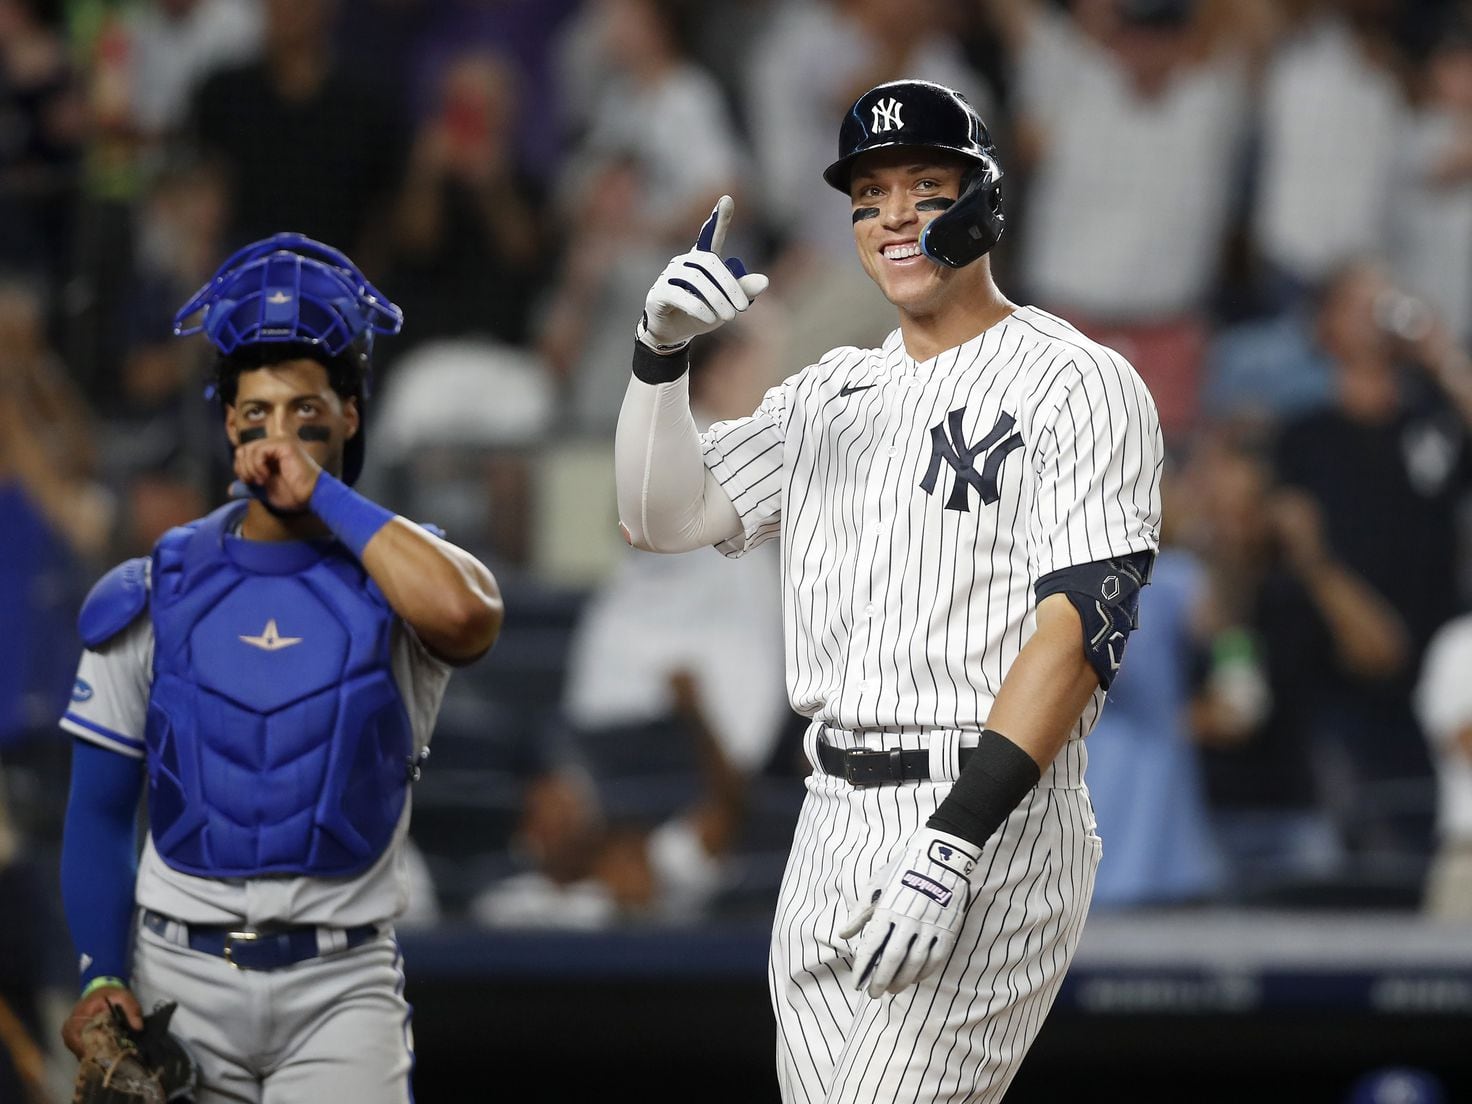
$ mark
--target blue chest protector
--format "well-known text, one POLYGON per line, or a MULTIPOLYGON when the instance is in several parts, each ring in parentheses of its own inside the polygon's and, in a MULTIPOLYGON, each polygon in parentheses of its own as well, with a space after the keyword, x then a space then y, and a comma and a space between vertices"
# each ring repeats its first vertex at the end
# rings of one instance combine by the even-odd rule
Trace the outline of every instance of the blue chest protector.
POLYGON ((155 639, 153 681, 146 726, 151 831, 157 852, 171 867, 190 874, 218 878, 273 874, 347 876, 366 869, 386 850, 405 803, 413 745, 411 724, 390 668, 394 613, 355 558, 335 543, 257 543, 229 535, 246 504, 234 503, 162 537, 153 552, 150 603, 155 639))

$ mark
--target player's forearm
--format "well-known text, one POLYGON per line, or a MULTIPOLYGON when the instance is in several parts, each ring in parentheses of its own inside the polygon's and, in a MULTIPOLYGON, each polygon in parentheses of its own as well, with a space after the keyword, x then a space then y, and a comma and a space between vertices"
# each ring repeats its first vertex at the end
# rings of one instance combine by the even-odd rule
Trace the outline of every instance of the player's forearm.
POLYGON ((481 656, 494 644, 502 624, 503 606, 499 589, 492 573, 470 554, 401 517, 396 517, 375 534, 362 551, 361 561, 389 603, 434 654, 453 662, 464 662, 481 656))
POLYGON ((713 544, 738 534, 741 523, 729 498, 705 467, 699 435, 689 408, 688 377, 683 374, 669 383, 652 384, 632 377, 621 409, 615 444, 615 470, 619 516, 633 546, 650 551, 682 552, 713 544))
POLYGON ((132 916, 137 867, 135 822, 143 781, 143 761, 132 759, 81 740, 75 740, 70 791, 65 820, 61 861, 61 887, 65 914, 80 961, 81 983, 85 985, 98 977, 126 978, 128 967, 128 937, 132 916))
POLYGON ((1037 629, 1009 670, 987 719, 987 726, 971 759, 926 825, 981 847, 1034 787, 1064 745, 1088 700, 1099 686, 1099 678, 1085 653, 1081 621, 1064 593, 1047 596, 1038 606, 1037 629))
POLYGON ((1046 770, 1067 741, 1082 712, 1099 686, 1099 680, 1084 651, 1083 630, 1077 613, 1064 594, 1052 594, 1037 606, 1037 630, 1024 646, 1003 681, 987 719, 987 726, 999 732, 1029 753, 1041 770, 1046 770))

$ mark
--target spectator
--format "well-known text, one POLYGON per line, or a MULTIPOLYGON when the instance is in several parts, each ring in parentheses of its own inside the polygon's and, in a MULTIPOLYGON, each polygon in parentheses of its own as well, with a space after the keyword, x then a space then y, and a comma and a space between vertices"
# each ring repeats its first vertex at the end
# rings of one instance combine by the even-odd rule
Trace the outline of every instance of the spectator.
POLYGON ((330 47, 332 22, 337 12, 336 0, 265 0, 265 52, 261 62, 217 72, 203 84, 195 103, 193 137, 202 153, 218 160, 232 184, 228 245, 268 237, 285 226, 318 239, 341 243, 348 253, 365 258, 364 269, 380 268, 405 157, 399 105, 376 91, 369 74, 350 73, 335 64, 330 47))
POLYGON ((59 290, 70 258, 81 146, 86 114, 68 62, 65 44, 40 13, 45 6, 34 0, 0 0, 0 268, 34 273, 45 282, 48 293, 59 290))
POLYGON ((528 335, 528 316, 544 282, 547 253, 537 186, 518 168, 513 129, 519 114, 514 69, 494 53, 470 52, 452 60, 443 73, 437 108, 421 125, 414 142, 406 184, 400 200, 389 276, 383 282, 415 324, 416 341, 477 334, 511 344, 524 344, 528 335))
POLYGON ((1429 742, 1438 779, 1437 827, 1438 845, 1426 885, 1423 912, 1437 920, 1461 923, 1472 921, 1472 677, 1472 614, 1465 614, 1441 627, 1429 645, 1416 693, 1417 713, 1429 742))
POLYGON ((1168 442, 1190 428, 1196 418, 1201 364, 1207 332, 1206 304, 1215 284, 1245 146, 1250 75, 1263 33, 1248 16, 1261 15, 1260 5, 1240 3, 1231 9, 1237 20, 1222 27, 1207 24, 1195 0, 1114 0, 1096 19, 1099 37, 1035 0, 1001 0, 993 5, 1013 57, 1019 152, 1029 173, 1019 273, 1032 297, 1130 359, 1151 389, 1168 442))
POLYGON ((1287 305, 1354 257, 1382 254, 1397 136, 1404 125, 1404 97, 1396 72, 1399 60, 1385 25, 1390 6, 1380 0, 1309 0, 1291 6, 1301 14, 1293 31, 1266 68, 1262 93, 1262 134, 1252 229, 1257 252, 1267 264, 1266 282, 1275 305, 1287 305))
POLYGON ((147 143, 154 146, 179 134, 186 122, 191 101, 197 89, 214 70, 253 61, 262 50, 263 18, 261 0, 146 0, 127 9, 124 17, 128 48, 132 122, 147 143))
POLYGON ((1334 364, 1334 405, 1289 422, 1278 443, 1277 470, 1282 486, 1292 490, 1297 529, 1321 531, 1321 548, 1308 547, 1311 555, 1328 554, 1362 582, 1384 613, 1383 628, 1340 635, 1337 661, 1321 682, 1301 691, 1315 699, 1318 727, 1332 735, 1341 776, 1333 790, 1343 799, 1346 824, 1357 829, 1362 846, 1413 850, 1429 842, 1420 838, 1420 815, 1429 823, 1429 795, 1424 810, 1414 807, 1421 789, 1430 790, 1430 766, 1409 705, 1412 680, 1431 634, 1459 608, 1457 510, 1472 480, 1467 428, 1472 427, 1472 362, 1424 305, 1396 293, 1377 266, 1356 263, 1333 280, 1322 311, 1321 335, 1334 364))
MULTIPOLYGON (((730 761, 746 773, 759 770, 769 756, 785 713, 780 617, 775 559, 756 554, 733 575, 728 564, 705 549, 679 556, 655 557, 631 553, 606 585, 590 599, 571 645, 565 705, 574 728, 596 740, 599 728, 655 722, 672 712, 671 679, 682 670, 694 681, 704 715, 730 761)), ((770 378, 770 344, 749 332, 743 335, 723 330, 694 346, 691 380, 691 405, 701 428, 754 408, 770 378)))
POLYGON ((1206 574, 1194 555, 1176 544, 1170 508, 1179 492, 1170 478, 1162 488, 1167 502, 1161 552, 1155 563, 1151 586, 1141 592, 1140 629, 1129 639, 1129 662, 1111 688, 1109 704, 1088 739, 1089 788, 1105 847, 1095 885, 1093 907, 1106 908, 1197 903, 1214 898, 1224 887, 1224 865, 1211 824, 1191 726, 1192 675, 1206 590, 1206 574))
POLYGON ((1465 344, 1472 343, 1472 11, 1464 10, 1458 18, 1448 21, 1432 50, 1424 70, 1424 99, 1399 136, 1398 176, 1390 209, 1390 253, 1398 279, 1408 290, 1423 298, 1441 315, 1451 333, 1465 344))
POLYGON ((554 178, 569 141, 563 97, 566 74, 556 72, 554 57, 558 37, 575 11, 588 7, 582 0, 373 0, 371 7, 378 9, 365 23, 381 21, 383 7, 410 8, 421 5, 426 9, 424 30, 415 39, 408 59, 410 84, 409 101, 414 119, 423 118, 438 103, 441 75, 455 58, 468 52, 493 52, 515 67, 514 85, 526 94, 513 121, 515 162, 524 173, 544 183, 554 178))
POLYGON ((561 209, 568 242, 564 267, 541 330, 540 347, 552 367, 568 384, 572 425, 588 433, 612 433, 626 381, 605 370, 610 358, 624 357, 629 341, 628 318, 638 318, 650 273, 657 272, 675 247, 688 248, 689 227, 700 225, 722 193, 737 193, 741 156, 724 101, 712 77, 689 61, 685 37, 691 9, 681 0, 599 0, 602 58, 613 73, 596 106, 587 133, 565 172, 561 209))
POLYGON ((1332 570, 1308 540, 1285 541, 1284 516, 1271 507, 1271 470, 1254 431, 1226 424, 1204 433, 1190 461, 1186 494, 1175 497, 1176 523, 1202 558, 1208 583, 1199 626, 1201 663, 1192 704, 1192 727, 1202 747, 1202 763, 1214 830, 1229 860, 1229 890, 1238 900, 1261 900, 1321 883, 1340 872, 1344 852, 1317 773, 1308 688, 1322 679, 1321 670, 1336 643, 1336 625, 1346 647, 1361 640, 1357 630, 1370 632, 1372 642, 1396 635, 1395 623, 1344 569, 1332 570))
MULTIPOLYGON (((573 634, 563 706, 569 725, 592 776, 582 779, 565 769, 547 772, 529 791, 522 834, 531 844, 539 869, 484 894, 472 911, 488 924, 527 923, 545 913, 597 927, 631 911, 686 916, 702 908, 723 883, 725 862, 740 830, 749 782, 771 758, 786 715, 775 560, 758 555, 732 580, 727 566, 707 549, 677 557, 629 556, 609 582, 590 599, 573 634), (677 773, 685 763, 696 778, 694 800, 662 820, 655 809, 612 807, 607 792, 615 786, 597 764, 640 756, 620 769, 632 773, 677 773)), ((752 409, 772 375, 771 327, 723 330, 694 346, 691 374, 692 410, 705 425, 752 409)))
MULTIPOLYGON (((733 765, 709 727, 694 678, 682 670, 670 675, 668 687, 676 721, 673 732, 690 736, 700 762, 698 791, 691 805, 653 826, 634 812, 610 819, 602 806, 595 781, 576 768, 561 766, 533 780, 527 788, 516 845, 533 864, 532 869, 507 877, 478 894, 469 907, 473 918, 490 927, 566 927, 596 930, 625 919, 693 920, 702 914, 728 878, 725 862, 737 839, 746 808, 747 774, 733 765)), ((692 749, 672 748, 675 756, 692 749)))
POLYGON ((752 138, 761 176, 761 200, 766 217, 788 250, 811 251, 821 260, 851 262, 854 247, 851 229, 842 212, 830 209, 831 190, 821 176, 834 154, 833 123, 864 90, 886 80, 904 77, 931 80, 962 91, 983 117, 990 117, 991 92, 967 65, 944 3, 934 0, 819 0, 815 3, 776 5, 767 30, 752 50, 746 88, 752 138))

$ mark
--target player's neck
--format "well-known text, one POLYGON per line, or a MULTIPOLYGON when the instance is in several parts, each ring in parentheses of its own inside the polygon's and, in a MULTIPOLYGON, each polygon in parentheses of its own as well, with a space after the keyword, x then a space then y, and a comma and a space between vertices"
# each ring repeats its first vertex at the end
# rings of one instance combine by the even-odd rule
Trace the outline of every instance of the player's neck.
POLYGON ((286 517, 272 513, 263 503, 253 500, 249 504, 240 528, 240 536, 250 540, 268 542, 299 541, 326 537, 331 533, 325 524, 314 514, 308 513, 286 517))
POLYGON ((927 360, 973 339, 1010 316, 1018 307, 1003 295, 987 273, 979 273, 976 287, 963 294, 950 296, 933 311, 900 309, 900 330, 907 355, 918 361, 927 360))

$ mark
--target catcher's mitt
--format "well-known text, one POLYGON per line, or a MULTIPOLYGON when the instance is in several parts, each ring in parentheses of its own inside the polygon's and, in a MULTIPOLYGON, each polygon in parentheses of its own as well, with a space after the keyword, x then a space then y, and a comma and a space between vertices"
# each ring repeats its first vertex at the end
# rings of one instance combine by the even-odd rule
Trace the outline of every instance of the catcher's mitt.
POLYGON ((166 1003, 144 1018, 144 1028, 140 1033, 131 1029, 121 1008, 111 1005, 88 1021, 81 1030, 83 1053, 75 1084, 73 1104, 164 1104, 186 1098, 193 1089, 194 1067, 184 1049, 166 1030, 176 1005, 166 1003))

